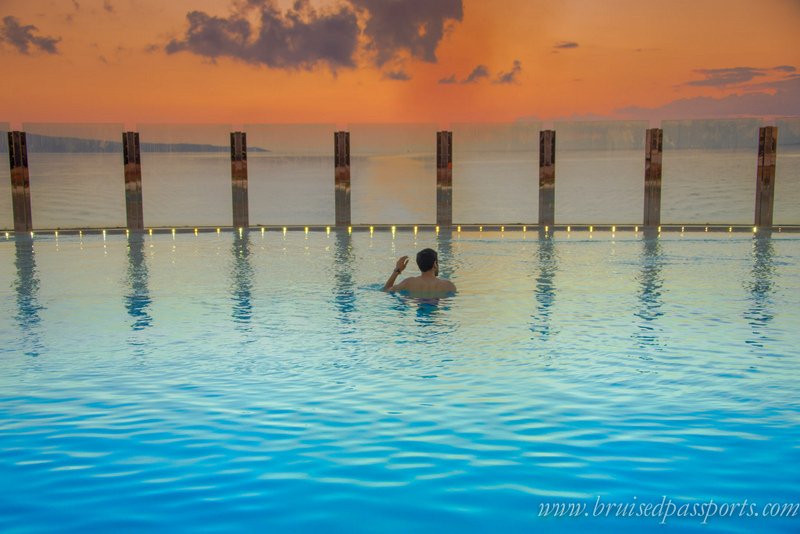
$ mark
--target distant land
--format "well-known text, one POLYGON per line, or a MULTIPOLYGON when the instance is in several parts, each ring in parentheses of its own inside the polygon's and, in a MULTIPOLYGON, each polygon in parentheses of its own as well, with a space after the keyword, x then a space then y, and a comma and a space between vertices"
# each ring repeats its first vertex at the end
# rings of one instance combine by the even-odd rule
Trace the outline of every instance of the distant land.
MULTIPOLYGON (((29 152, 60 153, 122 153, 122 142, 107 141, 66 137, 47 136, 27 133, 26 139, 29 152)), ((225 153, 231 150, 229 146, 224 146, 205 144, 179 143, 140 143, 140 149, 142 153, 161 153, 178 152, 201 153, 225 153)), ((248 146, 248 152, 261 153, 270 151, 262 148, 248 146)), ((4 138, 2 145, 8 144, 4 138)))

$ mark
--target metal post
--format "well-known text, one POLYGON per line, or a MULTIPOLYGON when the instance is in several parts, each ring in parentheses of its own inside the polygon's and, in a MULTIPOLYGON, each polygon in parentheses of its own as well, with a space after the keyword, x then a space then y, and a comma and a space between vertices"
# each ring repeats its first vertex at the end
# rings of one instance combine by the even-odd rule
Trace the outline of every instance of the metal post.
POLYGON ((124 169, 127 228, 130 230, 144 230, 143 217, 142 186, 142 180, 140 150, 139 133, 130 131, 122 134, 123 155, 124 169))
POLYGON ((539 176, 539 226, 554 226, 555 201, 555 167, 556 145, 556 132, 553 130, 540 131, 539 176))
POLYGON ((452 131, 439 131, 437 134, 437 188, 437 225, 447 227, 452 225, 452 131))
POLYGON ((778 131, 777 127, 769 126, 759 128, 759 140, 755 210, 754 225, 758 228, 771 229, 773 222, 774 190, 778 131))
POLYGON ((339 131, 334 133, 335 169, 335 220, 336 226, 341 227, 349 226, 351 222, 351 186, 350 163, 350 133, 346 131, 339 131))
POLYGON ((247 228, 249 224, 248 191, 247 155, 246 138, 246 133, 238 131, 230 133, 231 145, 231 162, 233 228, 247 228))
POLYGON ((8 134, 8 144, 12 193, 12 206, 15 232, 28 232, 33 230, 30 193, 30 184, 26 137, 25 132, 11 130, 8 134))
POLYGON ((643 225, 645 229, 657 228, 660 224, 662 172, 663 131, 660 127, 646 130, 645 154, 644 205, 643 225))

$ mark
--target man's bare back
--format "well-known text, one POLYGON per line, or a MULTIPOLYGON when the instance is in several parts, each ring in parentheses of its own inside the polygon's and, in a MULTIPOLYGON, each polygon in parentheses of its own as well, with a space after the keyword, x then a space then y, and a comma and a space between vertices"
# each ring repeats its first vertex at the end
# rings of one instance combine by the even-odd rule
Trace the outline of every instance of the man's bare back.
POLYGON ((422 275, 404 279, 401 283, 395 284, 396 278, 405 270, 409 260, 407 255, 398 259, 395 270, 385 284, 383 290, 390 292, 404 291, 414 296, 428 297, 433 296, 442 296, 456 292, 456 286, 450 281, 438 278, 438 255, 431 249, 424 249, 417 254, 417 263, 422 275))

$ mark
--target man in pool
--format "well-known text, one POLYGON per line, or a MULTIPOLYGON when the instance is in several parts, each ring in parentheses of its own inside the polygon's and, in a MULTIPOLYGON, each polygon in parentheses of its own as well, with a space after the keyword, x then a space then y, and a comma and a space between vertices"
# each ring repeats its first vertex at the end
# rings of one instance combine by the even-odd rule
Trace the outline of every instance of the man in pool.
POLYGON ((392 274, 384 285, 383 290, 389 292, 403 291, 415 296, 441 296, 456 292, 456 286, 450 281, 439 278, 438 253, 429 247, 418 252, 416 262, 421 272, 420 276, 407 278, 395 285, 396 278, 403 272, 409 261, 408 256, 403 256, 397 260, 396 267, 392 274))

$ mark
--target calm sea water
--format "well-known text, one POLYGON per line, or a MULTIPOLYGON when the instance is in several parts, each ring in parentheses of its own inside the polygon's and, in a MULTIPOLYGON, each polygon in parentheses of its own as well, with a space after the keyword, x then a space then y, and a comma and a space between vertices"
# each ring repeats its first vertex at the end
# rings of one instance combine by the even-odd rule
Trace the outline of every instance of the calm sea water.
MULTIPOLYGON (((34 228, 120 227, 125 225, 124 191, 121 154, 49 154, 31 154, 30 172, 34 228)), ((756 160, 754 149, 742 150, 688 150, 664 151, 662 223, 753 224, 756 160)), ((644 160, 642 150, 590 151, 564 150, 557 154, 556 219, 559 224, 636 224, 642 221, 644 160)), ((229 154, 143 154, 143 192, 145 225, 152 226, 216 226, 232 224, 229 154)), ((534 151, 459 151, 456 144, 454 156, 453 218, 459 223, 535 223, 538 219, 538 153, 534 151)), ((422 224, 435 222, 435 154, 431 152, 352 153, 352 222, 368 224, 422 224)), ((325 225, 334 223, 333 158, 328 155, 304 157, 293 154, 253 154, 249 157, 249 199, 251 224, 325 225)), ((776 177, 775 224, 800 224, 800 149, 780 149, 776 177)), ((10 192, 0 196, 0 227, 13 228, 10 192)))
MULTIPOLYGON (((557 234, 549 240, 516 233, 429 233, 289 233, 155 235, 129 241, 118 235, 0 240, 0 530, 5 532, 168 531, 534 531, 576 530, 637 531, 659 528, 660 517, 594 517, 594 503, 659 503, 665 497, 679 503, 756 503, 796 503, 800 487, 800 395, 796 384, 800 366, 800 240, 787 234, 759 240, 743 234, 666 234, 656 241, 629 234, 557 234), (442 270, 461 290, 455 298, 421 302, 379 291, 396 258, 427 246, 440 250, 442 270), (542 518, 539 511, 544 503, 584 503, 590 516, 542 518)), ((800 516, 792 518, 669 518, 668 525, 698 532, 798 531, 800 516)))

